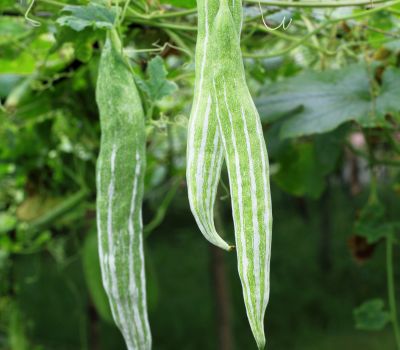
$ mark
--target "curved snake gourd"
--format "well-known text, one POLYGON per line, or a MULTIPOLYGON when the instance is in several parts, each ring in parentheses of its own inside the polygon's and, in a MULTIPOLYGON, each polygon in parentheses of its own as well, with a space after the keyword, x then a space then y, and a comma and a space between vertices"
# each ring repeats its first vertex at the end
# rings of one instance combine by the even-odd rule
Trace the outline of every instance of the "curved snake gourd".
MULTIPOLYGON (((196 59, 196 71, 194 98, 188 129, 187 160, 187 181, 190 207, 198 225, 205 238, 215 245, 227 251, 233 248, 221 238, 216 231, 214 223, 214 205, 223 159, 223 149, 216 118, 216 106, 212 96, 212 71, 211 67, 212 48, 210 39, 212 31, 212 24, 219 8, 219 0, 197 0, 198 14, 198 28, 195 61, 196 59)), ((242 22, 242 7, 239 1, 233 1, 230 5, 235 18, 236 32, 240 33, 242 22)))
POLYGON ((190 118, 188 138, 188 164, 187 175, 189 194, 192 211, 201 230, 208 240, 224 249, 230 248, 216 233, 213 222, 213 206, 223 157, 226 163, 228 171, 238 260, 238 267, 248 319, 259 349, 264 349, 265 339, 263 321, 269 298, 269 279, 272 226, 272 214, 269 179, 269 165, 266 147, 259 116, 247 86, 240 47, 241 17, 241 0, 198 0, 199 22, 199 31, 196 52, 196 80, 194 104, 190 118))

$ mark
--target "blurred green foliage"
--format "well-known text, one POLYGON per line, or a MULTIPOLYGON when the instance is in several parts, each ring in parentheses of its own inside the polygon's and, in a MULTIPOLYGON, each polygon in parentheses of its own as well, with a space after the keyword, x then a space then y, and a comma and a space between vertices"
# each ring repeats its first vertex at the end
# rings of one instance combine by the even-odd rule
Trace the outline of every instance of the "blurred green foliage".
MULTIPOLYGON (((285 16, 294 18, 288 30, 269 31, 262 25, 258 6, 246 3, 242 42, 248 82, 261 115, 271 163, 274 233, 271 268, 271 295, 266 317, 267 347, 274 350, 396 349, 392 328, 395 314, 392 297, 387 298, 387 273, 390 269, 384 244, 389 236, 394 238, 394 262, 399 260, 400 130, 399 125, 400 33, 399 26, 400 4, 392 0, 393 6, 379 5, 372 12, 369 7, 328 9, 264 7, 266 21, 273 27, 285 16)), ((72 1, 67 4, 50 0, 37 1, 28 17, 41 23, 37 28, 24 18, 28 2, 1 1, 0 15, 0 349, 66 349, 124 349, 123 341, 113 322, 100 277, 95 224, 95 187, 94 172, 99 142, 98 114, 94 96, 99 55, 107 28, 124 12, 124 7, 109 7, 107 1, 72 1)), ((219 315, 221 306, 214 274, 217 267, 225 271, 232 340, 236 349, 252 349, 254 345, 244 310, 235 254, 223 253, 222 266, 216 266, 213 250, 200 234, 189 211, 185 182, 186 125, 191 104, 194 76, 193 54, 196 37, 195 1, 141 1, 133 1, 125 12, 125 19, 119 26, 125 48, 140 88, 146 113, 147 153, 146 188, 144 206, 146 269, 150 317, 155 349, 219 349, 219 315)), ((225 171, 217 202, 227 240, 233 242, 227 178, 225 171)), ((398 263, 391 278, 399 283, 398 263)), ((390 290, 396 295, 400 294, 398 284, 390 290)))

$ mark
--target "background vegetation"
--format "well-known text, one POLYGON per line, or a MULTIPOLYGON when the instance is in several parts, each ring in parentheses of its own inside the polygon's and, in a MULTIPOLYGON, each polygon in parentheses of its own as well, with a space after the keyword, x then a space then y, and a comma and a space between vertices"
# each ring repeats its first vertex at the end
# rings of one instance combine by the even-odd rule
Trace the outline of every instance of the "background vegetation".
MULTIPOLYGON (((122 338, 113 323, 101 283, 96 242, 94 169, 99 145, 98 114, 94 96, 98 61, 105 29, 114 22, 118 11, 125 11, 125 21, 118 26, 138 80, 147 117, 148 151, 144 216, 146 240, 145 245, 150 316, 155 349, 255 349, 246 318, 236 266, 236 255, 212 248, 201 235, 188 208, 185 178, 186 127, 191 104, 194 78, 193 56, 196 37, 195 0, 148 0, 103 2, 39 0, 35 3, 0 0, 0 349, 124 349, 122 338)), ((263 23, 258 1, 246 0, 242 43, 248 82, 261 115, 271 163, 274 224, 271 270, 271 295, 265 323, 268 350, 400 349, 400 334, 394 297, 399 296, 400 164, 400 1, 262 1, 263 23), (287 26, 273 31, 285 17, 287 26)), ((216 221, 229 242, 234 242, 226 172, 217 201, 216 221)))

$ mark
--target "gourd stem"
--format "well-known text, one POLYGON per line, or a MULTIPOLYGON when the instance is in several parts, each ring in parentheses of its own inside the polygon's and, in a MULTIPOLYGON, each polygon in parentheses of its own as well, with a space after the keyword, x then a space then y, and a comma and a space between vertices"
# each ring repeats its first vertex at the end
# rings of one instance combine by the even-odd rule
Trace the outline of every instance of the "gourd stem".
POLYGON ((122 50, 122 44, 116 29, 114 28, 112 28, 109 32, 110 39, 114 47, 114 48, 117 52, 121 52, 122 50))

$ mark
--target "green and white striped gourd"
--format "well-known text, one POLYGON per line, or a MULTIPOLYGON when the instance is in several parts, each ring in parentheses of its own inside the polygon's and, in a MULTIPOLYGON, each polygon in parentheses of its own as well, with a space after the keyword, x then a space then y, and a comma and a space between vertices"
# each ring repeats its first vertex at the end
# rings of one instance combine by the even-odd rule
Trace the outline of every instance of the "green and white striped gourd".
POLYGON ((109 299, 113 317, 125 340, 128 350, 151 350, 151 336, 147 312, 142 228, 142 204, 146 158, 145 147, 145 132, 144 115, 140 99, 132 73, 122 54, 122 46, 115 30, 110 30, 100 60, 96 93, 96 98, 100 114, 101 134, 100 152, 97 163, 97 223, 99 242, 99 252, 103 283, 109 299))
MULTIPOLYGON (((198 225, 205 238, 215 245, 228 251, 232 248, 217 233, 214 223, 214 205, 223 159, 223 149, 217 123, 215 102, 213 98, 211 59, 212 55, 210 38, 212 30, 212 26, 219 7, 219 0, 197 0, 198 16, 198 27, 195 62, 196 66, 195 70, 196 74, 195 80, 194 101, 190 117, 188 129, 187 160, 187 181, 190 207, 198 225)), ((230 5, 235 18, 236 32, 240 33, 242 22, 242 9, 240 1, 232 1, 230 5)))
POLYGON ((214 22, 211 38, 213 57, 213 74, 214 96, 217 107, 217 117, 220 133, 223 143, 225 159, 228 171, 238 259, 238 267, 248 319, 259 349, 263 349, 265 345, 265 339, 263 322, 266 308, 269 298, 269 278, 272 224, 272 216, 269 177, 269 167, 268 156, 259 116, 247 86, 240 45, 240 38, 227 0, 221 0, 219 9, 214 22))

